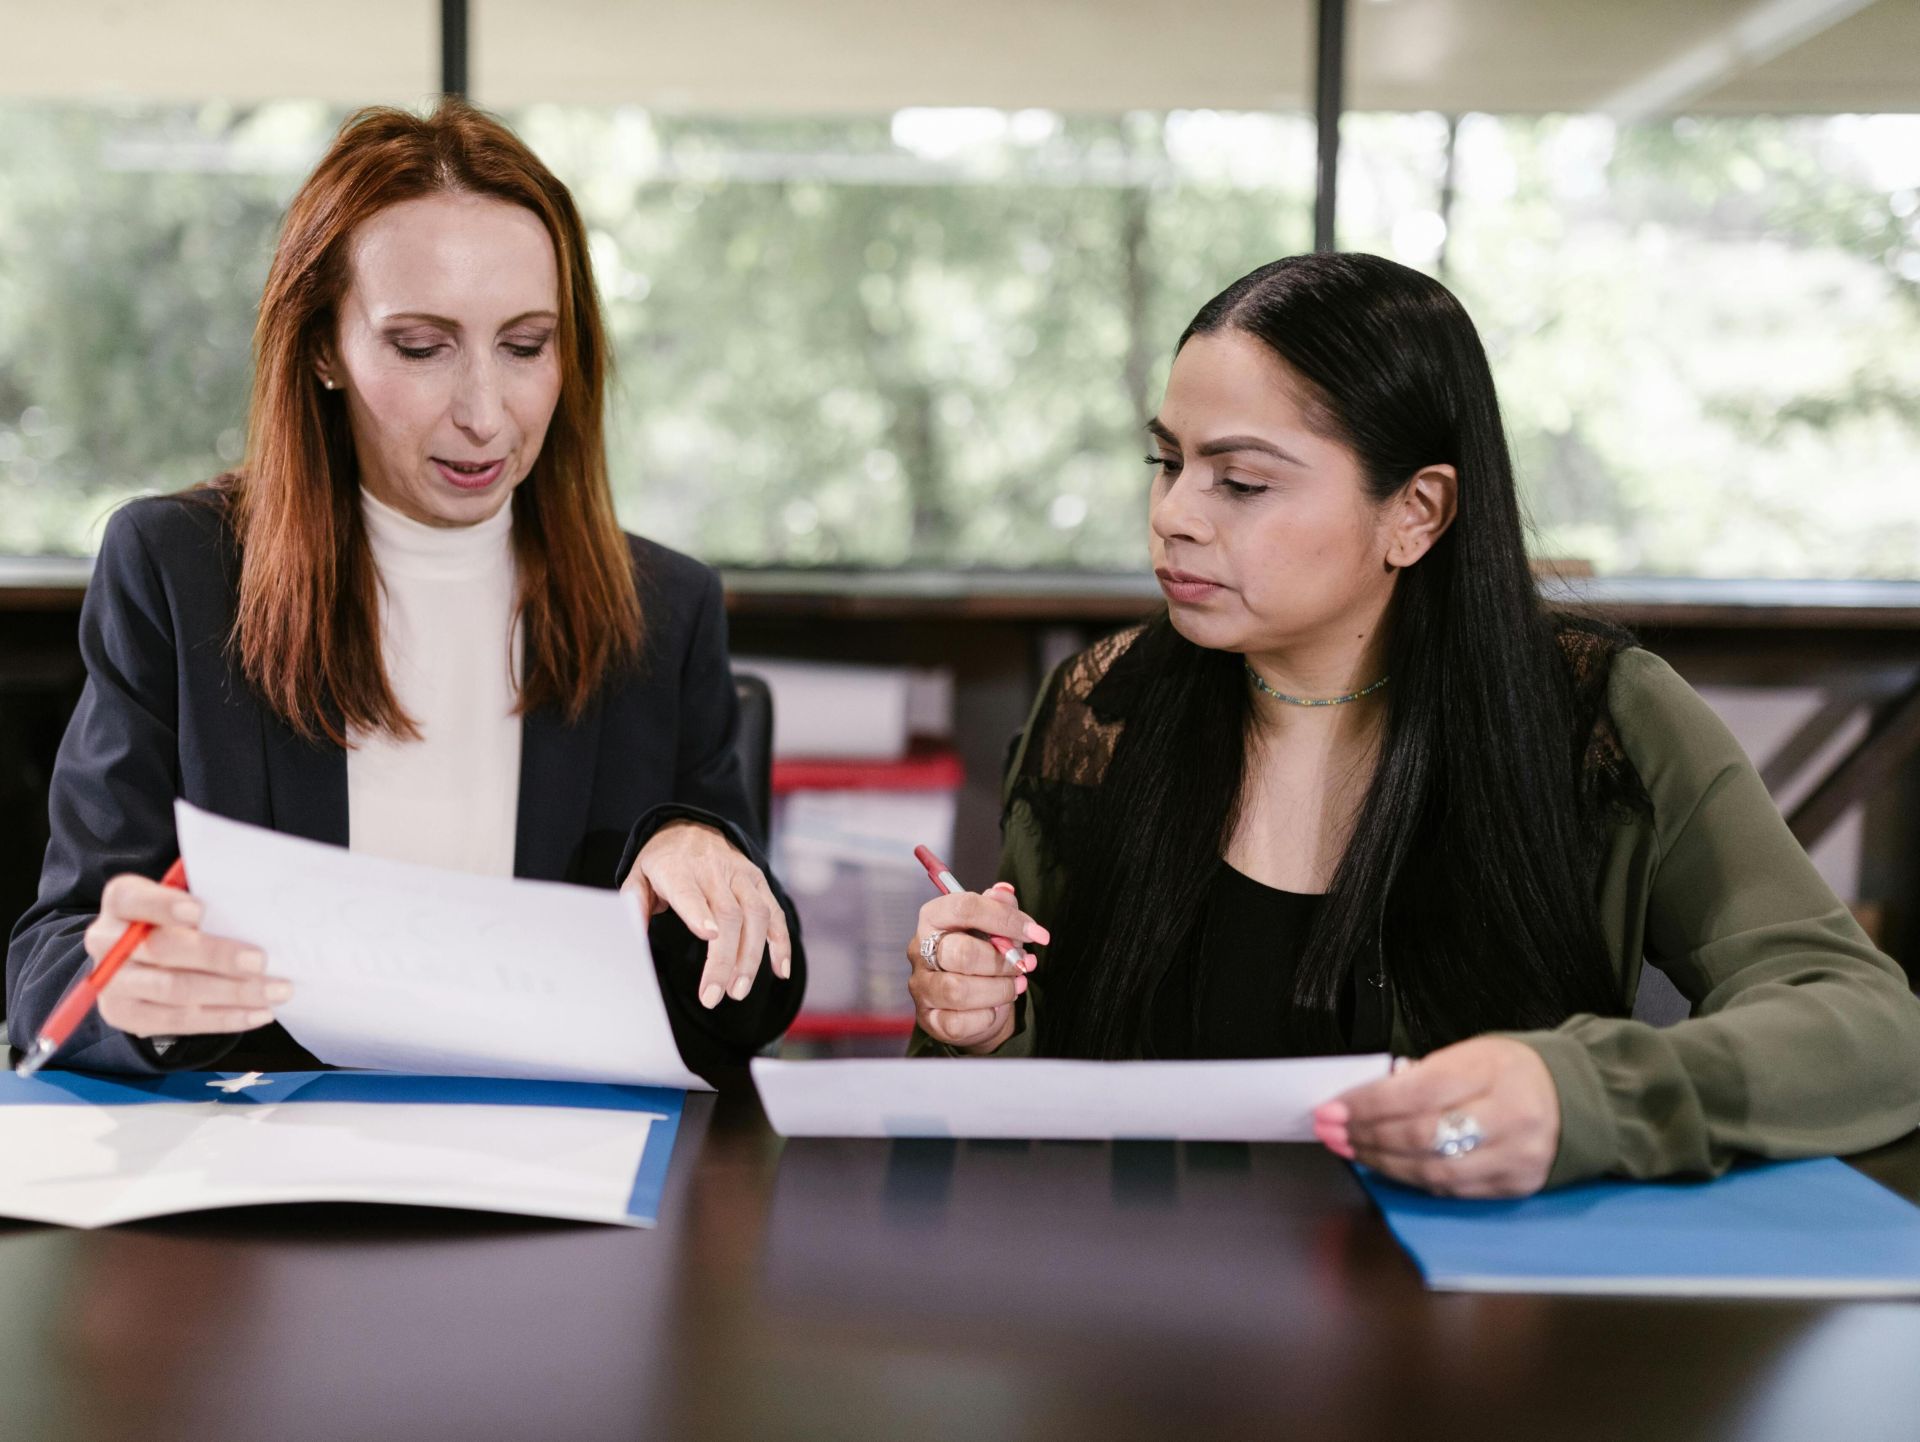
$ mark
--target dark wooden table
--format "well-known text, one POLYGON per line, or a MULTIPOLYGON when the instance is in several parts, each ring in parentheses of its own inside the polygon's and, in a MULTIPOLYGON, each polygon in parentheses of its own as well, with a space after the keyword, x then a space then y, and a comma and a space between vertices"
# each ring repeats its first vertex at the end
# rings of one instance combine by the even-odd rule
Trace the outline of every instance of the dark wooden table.
MULTIPOLYGON (((153 1442, 661 1438, 979 1439, 1181 1438, 1765 1439, 1776 1442, 1863 1442, 1920 1436, 1920 1304, 1715 1303, 1428 1295, 1343 1165, 1312 1146, 778 1141, 748 1097, 693 1100, 655 1232, 394 1208, 286 1207, 209 1214, 89 1233, 0 1225, 0 1437, 153 1442)), ((1911 1138, 1858 1163, 1906 1195, 1920 1199, 1920 1139, 1911 1138)))

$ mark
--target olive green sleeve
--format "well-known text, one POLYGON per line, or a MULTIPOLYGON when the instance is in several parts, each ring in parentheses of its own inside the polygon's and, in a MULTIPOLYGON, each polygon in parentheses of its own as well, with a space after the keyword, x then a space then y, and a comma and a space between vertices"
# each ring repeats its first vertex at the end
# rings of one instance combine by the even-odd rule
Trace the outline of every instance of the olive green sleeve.
MULTIPOLYGON (((1056 868, 1048 866, 1039 828, 1026 801, 1013 798, 1013 781, 1021 772, 1041 705, 1058 680, 1058 667, 1041 687, 1025 726, 1015 744, 1002 784, 1002 848, 995 880, 1013 884, 1020 908, 1044 926, 1051 926, 1061 897, 1056 868)), ((1036 993, 1042 988, 1037 977, 1046 964, 1046 947, 1030 944, 1029 948, 1038 961, 1027 993, 1016 1001, 1016 1029, 1006 1042, 988 1056, 1024 1056, 1032 1055, 1036 993)), ((908 1043, 908 1056, 968 1056, 932 1039, 916 1026, 908 1043)))
POLYGON ((1616 730, 1653 803, 1655 860, 1645 898, 1645 953, 1693 1003, 1693 1018, 1663 1029, 1626 1019, 1578 1015, 1553 1031, 1522 1035, 1546 1062, 1560 1095, 1562 1135, 1549 1186, 1608 1172, 1633 1177, 1716 1175, 1744 1152, 1779 1158, 1856 1152, 1893 1139, 1920 1124, 1920 1005, 1899 965, 1875 949, 1795 841, 1756 772, 1720 719, 1662 660, 1634 649, 1617 656, 1609 694, 1616 730))

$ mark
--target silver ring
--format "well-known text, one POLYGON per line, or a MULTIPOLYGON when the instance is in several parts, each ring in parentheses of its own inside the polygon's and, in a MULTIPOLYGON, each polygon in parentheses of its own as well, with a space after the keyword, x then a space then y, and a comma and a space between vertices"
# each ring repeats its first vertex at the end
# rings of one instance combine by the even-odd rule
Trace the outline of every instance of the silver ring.
POLYGON ((1480 1126, 1471 1115, 1460 1112, 1448 1112, 1436 1122, 1431 1150, 1435 1155, 1450 1159, 1462 1156, 1476 1149, 1484 1139, 1480 1126))
POLYGON ((940 939, 946 934, 945 930, 936 928, 920 938, 919 949, 921 957, 929 970, 937 971, 941 970, 937 957, 937 950, 940 939))

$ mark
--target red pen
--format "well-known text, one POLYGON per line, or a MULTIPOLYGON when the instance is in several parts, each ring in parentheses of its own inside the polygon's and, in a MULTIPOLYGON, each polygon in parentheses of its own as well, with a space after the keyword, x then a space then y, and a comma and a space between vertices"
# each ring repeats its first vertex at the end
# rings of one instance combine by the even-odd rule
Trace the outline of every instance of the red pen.
MULTIPOLYGON (((64 996, 38 1034, 35 1045, 15 1068, 18 1076, 29 1077, 42 1068, 67 1041, 96 1004, 101 993, 128 958, 155 928, 151 922, 136 922, 129 925, 99 964, 64 996)), ((183 860, 175 860, 162 879, 162 886, 185 890, 186 876, 183 860)))
MULTIPOLYGON (((923 866, 934 885, 944 894, 954 894, 967 890, 958 881, 948 866, 925 845, 914 848, 914 855, 923 866)), ((1025 968, 1021 960, 1023 951, 1020 945, 1008 938, 1000 936, 990 936, 989 940, 999 949, 1003 958, 1014 971, 1024 974, 1025 968)))

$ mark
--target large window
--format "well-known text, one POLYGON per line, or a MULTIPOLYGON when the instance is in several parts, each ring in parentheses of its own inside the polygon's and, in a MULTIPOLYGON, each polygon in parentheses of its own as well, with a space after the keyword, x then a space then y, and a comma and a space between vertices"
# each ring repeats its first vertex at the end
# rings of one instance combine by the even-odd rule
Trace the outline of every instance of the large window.
POLYGON ((1603 115, 1370 114, 1348 116, 1340 221, 1343 244, 1388 254, 1441 275, 1463 298, 1489 346, 1518 463, 1544 550, 1591 560, 1600 572, 1772 576, 1920 576, 1920 116, 1739 117, 1683 116, 1621 124, 1603 115))
POLYGON ((1170 348, 1200 297, 1228 278, 1309 241, 1312 131, 1303 117, 1197 112, 1069 119, 1045 110, 908 109, 870 120, 697 120, 536 108, 515 117, 521 131, 573 185, 592 227, 595 259, 619 352, 620 382, 613 400, 613 470, 624 516, 643 531, 731 563, 1127 568, 1144 559, 1143 421, 1157 404, 1170 348))
MULTIPOLYGON (((618 355, 611 466, 626 523, 717 562, 739 565, 1137 569, 1145 555, 1140 423, 1157 404, 1172 343, 1197 306, 1251 266, 1309 245, 1314 172, 1309 9, 1301 0, 1090 6, 986 0, 959 12, 921 0, 667 9, 557 0, 547 6, 475 6, 474 84, 573 187, 586 216, 618 355)), ((1470 0, 1446 7, 1354 0, 1338 218, 1341 243, 1430 268, 1460 292, 1488 341, 1541 550, 1615 574, 1920 576, 1920 114, 1920 80, 1896 58, 1920 43, 1920 7, 1909 3, 1573 6, 1470 0)), ((123 34, 122 85, 155 75, 174 87, 142 102, 85 97, 90 68, 0 56, 0 304, 0 551, 86 553, 119 497, 203 480, 241 455, 252 315, 284 203, 352 102, 426 89, 432 6, 353 6, 358 25, 405 25, 405 66, 360 70, 393 47, 300 41, 297 102, 273 98, 274 31, 237 0, 197 0, 259 53, 225 68, 188 46, 144 70, 131 59, 166 36, 123 34)), ((133 26, 145 12, 74 0, 133 26)))
POLYGON ((99 105, 0 104, 0 366, 0 551, 78 553, 91 550, 106 512, 124 496, 200 482, 239 459, 243 442, 251 328, 283 208, 340 117, 325 105, 288 103, 99 105))

